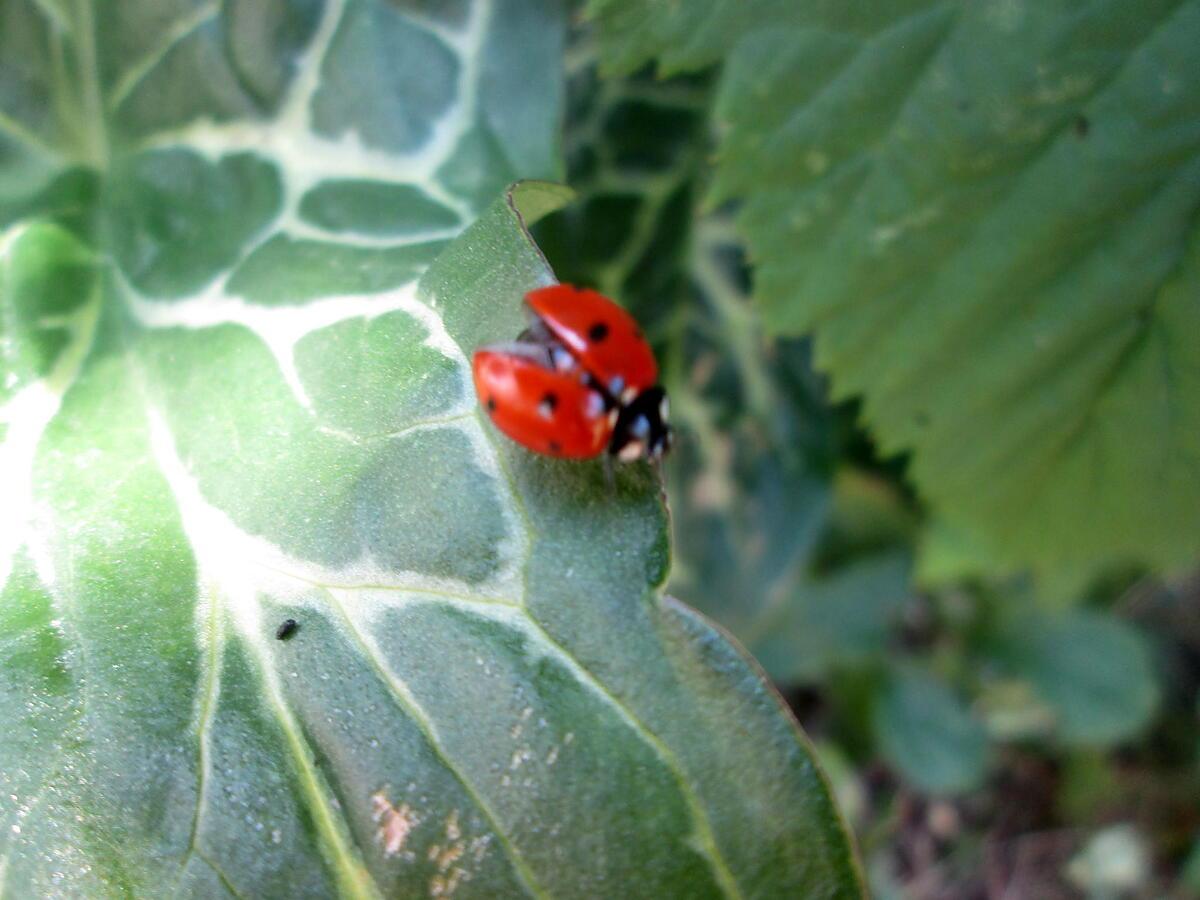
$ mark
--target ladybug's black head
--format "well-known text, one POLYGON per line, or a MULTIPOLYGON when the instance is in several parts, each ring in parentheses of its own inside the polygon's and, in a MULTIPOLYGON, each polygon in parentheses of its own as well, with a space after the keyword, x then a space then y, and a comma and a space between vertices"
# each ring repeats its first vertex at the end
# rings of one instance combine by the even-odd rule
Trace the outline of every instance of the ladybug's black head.
POLYGON ((624 463, 644 457, 653 460, 659 459, 670 449, 672 441, 672 430, 668 422, 669 404, 665 391, 661 387, 655 386, 642 392, 620 408, 608 451, 624 463))

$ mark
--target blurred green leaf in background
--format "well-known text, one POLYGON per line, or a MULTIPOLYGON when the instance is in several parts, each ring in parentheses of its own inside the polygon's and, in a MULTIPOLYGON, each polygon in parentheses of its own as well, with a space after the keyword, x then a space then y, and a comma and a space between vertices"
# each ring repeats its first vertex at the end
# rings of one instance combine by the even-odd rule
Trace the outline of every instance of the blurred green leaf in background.
POLYGON ((522 328, 521 295, 554 277, 524 228, 569 199, 566 188, 517 178, 559 177, 564 12, 550 0, 398 4, 373 0, 207 3, 1 0, 0 14, 0 404, 0 895, 7 897, 862 896, 861 876, 830 792, 803 736, 752 663, 691 609, 660 594, 671 561, 660 485, 647 466, 627 467, 609 487, 599 466, 541 459, 498 437, 477 409, 466 360, 480 342, 511 338, 522 328), (286 641, 275 637, 285 619, 298 623, 286 641))
POLYGON ((721 0, 648 6, 631 0, 593 0, 608 62, 622 72, 658 57, 665 72, 692 71, 726 57, 714 115, 724 128, 710 201, 744 197, 738 220, 757 265, 756 296, 767 329, 778 335, 814 331, 816 361, 832 374, 835 396, 865 395, 863 414, 887 452, 914 449, 912 475, 924 494, 948 516, 977 532, 1010 563, 1091 564, 1118 558, 1178 568, 1200 552, 1200 345, 1189 339, 1200 327, 1194 299, 1200 286, 1200 241, 1194 220, 1200 199, 1200 84, 1195 71, 1200 3, 1168 0, 1131 7, 1115 3, 966 3, 902 0, 866 6, 721 0))

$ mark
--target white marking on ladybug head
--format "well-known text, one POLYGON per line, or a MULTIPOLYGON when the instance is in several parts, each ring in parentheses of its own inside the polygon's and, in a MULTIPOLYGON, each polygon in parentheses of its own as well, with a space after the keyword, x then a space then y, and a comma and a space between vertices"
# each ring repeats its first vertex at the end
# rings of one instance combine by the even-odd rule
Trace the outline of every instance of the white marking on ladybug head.
POLYGON ((609 382, 609 393, 615 397, 621 397, 626 387, 624 378, 620 376, 616 376, 609 382))
POLYGON ((669 419, 669 414, 670 408, 669 399, 665 393, 660 400, 659 409, 659 416, 662 421, 665 422, 669 419))
POLYGON ((636 440, 631 440, 623 445, 617 453, 618 459, 622 462, 631 462, 636 460, 642 456, 644 451, 644 446, 643 442, 636 440))

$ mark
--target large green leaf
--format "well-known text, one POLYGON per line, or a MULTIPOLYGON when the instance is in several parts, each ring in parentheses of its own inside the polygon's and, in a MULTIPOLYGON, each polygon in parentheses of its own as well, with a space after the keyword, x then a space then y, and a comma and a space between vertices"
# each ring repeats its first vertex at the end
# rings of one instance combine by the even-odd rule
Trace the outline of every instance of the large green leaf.
POLYGON ((609 490, 599 467, 537 458, 497 436, 476 408, 466 359, 474 345, 519 331, 521 293, 553 277, 523 226, 563 202, 564 190, 532 183, 487 206, 512 176, 554 174, 562 24, 553 5, 529 0, 466 3, 122 3, 100 15, 86 2, 7 0, 0 8, 0 219, 12 224, 0 239, 0 721, 0 896, 732 896, 860 896, 849 843, 806 743, 752 664, 693 612, 659 595, 670 557, 659 484, 646 467, 627 468, 609 490), (287 617, 300 625, 287 641, 274 636, 287 617))
POLYGON ((863 394, 864 414, 888 451, 915 449, 911 471, 947 519, 979 534, 1003 561, 1079 567, 1118 557, 1170 567, 1184 564, 1200 552, 1200 268, 1200 88, 1195 49, 1200 43, 1200 1, 1156 0, 1133 7, 1121 2, 898 0, 871 4, 722 0, 683 4, 593 0, 612 65, 629 68, 657 55, 668 69, 695 68, 727 57, 716 115, 726 126, 714 195, 745 198, 739 220, 757 264, 757 295, 769 329, 784 334, 814 331, 818 364, 830 371, 838 395, 863 394))

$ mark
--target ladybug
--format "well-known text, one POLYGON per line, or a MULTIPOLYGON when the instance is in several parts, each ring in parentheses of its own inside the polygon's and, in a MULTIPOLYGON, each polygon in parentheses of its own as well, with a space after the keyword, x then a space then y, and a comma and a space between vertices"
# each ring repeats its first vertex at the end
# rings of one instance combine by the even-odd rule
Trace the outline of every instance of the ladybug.
POLYGON ((479 400, 498 429, 529 450, 564 458, 591 458, 605 452, 626 463, 641 458, 657 460, 670 449, 672 439, 666 393, 657 383, 657 366, 652 351, 633 318, 616 303, 596 291, 560 284, 533 290, 524 298, 534 322, 513 342, 480 347, 473 356, 473 379, 479 400))

